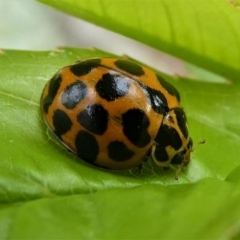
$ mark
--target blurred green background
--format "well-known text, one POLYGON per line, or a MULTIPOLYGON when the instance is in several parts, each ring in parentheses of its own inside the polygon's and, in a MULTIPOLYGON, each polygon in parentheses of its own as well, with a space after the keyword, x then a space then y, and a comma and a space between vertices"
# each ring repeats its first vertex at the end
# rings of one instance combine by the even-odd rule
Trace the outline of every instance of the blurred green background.
POLYGON ((176 75, 189 76, 189 72, 182 61, 175 58, 167 54, 158 51, 148 46, 118 34, 112 32, 87 22, 65 14, 32 0, 0 0, 0 48, 12 49, 35 50, 49 50, 61 46, 90 47, 96 47, 100 49, 120 55, 125 54, 145 63, 159 70, 169 74, 176 75))

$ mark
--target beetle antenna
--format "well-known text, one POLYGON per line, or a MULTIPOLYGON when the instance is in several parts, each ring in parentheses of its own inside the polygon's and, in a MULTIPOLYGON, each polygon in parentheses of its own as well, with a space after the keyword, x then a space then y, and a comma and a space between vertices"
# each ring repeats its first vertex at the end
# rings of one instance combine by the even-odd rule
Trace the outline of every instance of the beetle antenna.
POLYGON ((184 167, 184 163, 181 163, 178 167, 175 173, 175 180, 178 180, 179 173, 180 173, 182 168, 184 167))
POLYGON ((194 151, 197 146, 201 144, 205 144, 206 140, 204 139, 200 140, 192 149, 192 153, 194 151))

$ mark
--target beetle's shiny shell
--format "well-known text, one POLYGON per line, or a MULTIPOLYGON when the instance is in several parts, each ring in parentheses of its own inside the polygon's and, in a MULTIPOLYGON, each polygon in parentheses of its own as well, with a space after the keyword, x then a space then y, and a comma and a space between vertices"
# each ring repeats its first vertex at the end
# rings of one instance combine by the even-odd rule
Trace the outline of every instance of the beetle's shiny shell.
MULTIPOLYGON (((150 69, 127 60, 115 58, 94 58, 77 62, 69 66, 63 68, 54 75, 46 85, 43 91, 41 99, 41 107, 43 116, 49 128, 60 141, 69 149, 74 153, 87 162, 108 168, 117 169, 126 169, 134 166, 138 166, 144 159, 148 157, 155 143, 155 139, 163 122, 164 117, 167 116, 169 109, 182 109, 180 102, 180 97, 178 91, 169 83, 150 69)), ((183 140, 183 150, 187 144, 189 137, 183 140)))

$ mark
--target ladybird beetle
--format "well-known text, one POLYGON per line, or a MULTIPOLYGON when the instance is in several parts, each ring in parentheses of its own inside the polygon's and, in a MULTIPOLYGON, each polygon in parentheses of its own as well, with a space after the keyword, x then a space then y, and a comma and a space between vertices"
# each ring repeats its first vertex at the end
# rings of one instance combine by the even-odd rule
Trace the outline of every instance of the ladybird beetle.
POLYGON ((189 135, 186 115, 180 103, 180 96, 178 90, 155 72, 145 67, 128 60, 117 58, 91 58, 74 63, 59 70, 46 84, 41 97, 41 108, 43 116, 48 127, 59 141, 80 158, 92 164, 111 169, 127 169, 139 165, 150 156, 158 166, 167 167, 174 163, 183 166, 188 165, 192 148, 192 140, 189 135))

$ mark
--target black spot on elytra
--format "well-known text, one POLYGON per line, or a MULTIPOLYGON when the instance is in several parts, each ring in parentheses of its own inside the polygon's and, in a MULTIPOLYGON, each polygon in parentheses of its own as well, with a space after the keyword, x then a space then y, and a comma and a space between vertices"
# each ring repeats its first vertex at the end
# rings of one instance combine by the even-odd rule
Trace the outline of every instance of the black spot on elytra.
POLYGON ((94 136, 89 133, 85 131, 80 131, 77 135, 75 140, 75 144, 77 151, 78 156, 84 160, 90 163, 94 163, 96 159, 99 152, 99 147, 97 141, 94 136))
POLYGON ((161 85, 167 90, 169 94, 175 96, 180 103, 180 95, 177 89, 171 84, 162 77, 160 75, 156 74, 157 77, 161 85))
POLYGON ((133 75, 140 76, 144 74, 144 71, 141 66, 133 62, 131 62, 126 60, 122 60, 120 59, 115 61, 115 65, 122 70, 127 72, 133 75))
POLYGON ((168 106, 167 101, 163 93, 154 89, 151 88, 140 82, 137 83, 141 86, 149 101, 153 110, 156 112, 165 116, 166 114, 169 110, 168 106))
POLYGON ((51 78, 51 79, 49 83, 48 94, 43 100, 42 105, 43 103, 43 109, 45 113, 48 113, 49 106, 51 105, 56 95, 62 81, 61 75, 58 73, 51 78))
POLYGON ((188 134, 190 133, 188 133, 187 122, 187 118, 185 112, 184 113, 183 109, 179 108, 175 108, 177 109, 174 109, 175 115, 176 113, 177 123, 178 125, 185 138, 188 138, 188 134))
POLYGON ((60 136, 64 134, 71 129, 72 125, 71 119, 68 116, 65 112, 59 109, 58 109, 54 111, 53 118, 54 132, 60 139, 62 137, 60 136))
POLYGON ((102 134, 106 131, 108 123, 108 114, 107 110, 104 109, 102 105, 98 104, 93 104, 95 105, 91 105, 87 106, 87 108, 81 112, 79 114, 77 117, 78 122, 84 127, 91 132, 97 134, 101 135, 102 134))
POLYGON ((75 81, 77 82, 74 82, 68 86, 67 86, 62 95, 61 101, 64 106, 69 109, 73 109, 77 104, 83 100, 87 93, 87 87, 84 83, 80 81, 75 81))
POLYGON ((115 161, 125 161, 131 158, 134 154, 134 152, 128 149, 126 145, 122 142, 118 141, 112 141, 108 146, 108 152, 109 158, 110 158, 115 161))
POLYGON ((76 62, 76 63, 70 66, 70 68, 71 72, 77 76, 80 76, 85 75, 92 71, 94 68, 98 67, 101 61, 101 59, 97 58, 95 59, 88 59, 90 60, 76 62))
POLYGON ((171 146, 176 150, 177 150, 182 146, 182 142, 180 137, 177 131, 173 128, 167 125, 162 124, 159 130, 155 139, 155 141, 157 144, 156 148, 161 147, 159 148, 164 147, 171 146))
POLYGON ((146 114, 142 110, 138 109, 130 109, 122 115, 122 119, 123 131, 125 135, 135 146, 139 147, 143 147, 147 145, 151 140, 151 138, 148 132, 148 127, 150 123, 148 118, 146 114))
POLYGON ((127 78, 117 74, 107 73, 102 76, 102 79, 99 80, 96 85, 96 90, 100 96, 108 101, 112 101, 120 97, 122 97, 128 94, 130 84, 127 78))

